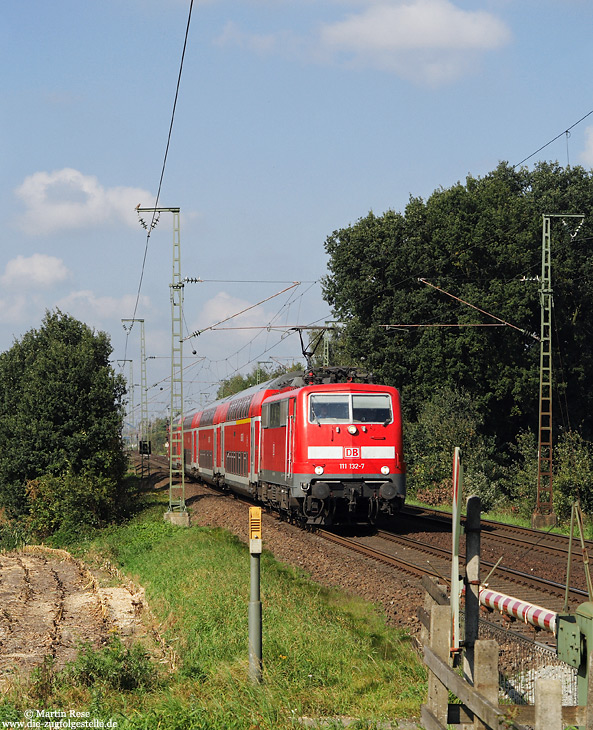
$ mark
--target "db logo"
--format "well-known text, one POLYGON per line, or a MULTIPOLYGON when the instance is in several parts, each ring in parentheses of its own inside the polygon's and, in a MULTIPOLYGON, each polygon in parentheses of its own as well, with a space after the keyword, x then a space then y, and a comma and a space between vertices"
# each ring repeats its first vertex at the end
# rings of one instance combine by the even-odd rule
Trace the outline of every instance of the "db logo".
POLYGON ((360 448, 347 448, 349 447, 345 448, 345 457, 348 458, 360 458, 360 448))

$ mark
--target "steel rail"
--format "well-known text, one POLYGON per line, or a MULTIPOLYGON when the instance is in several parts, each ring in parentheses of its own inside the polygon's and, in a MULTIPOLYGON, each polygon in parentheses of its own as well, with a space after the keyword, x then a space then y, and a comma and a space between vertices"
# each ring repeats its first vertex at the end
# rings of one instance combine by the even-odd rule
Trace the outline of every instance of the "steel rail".
MULTIPOLYGON (((364 544, 353 538, 348 538, 320 529, 317 533, 326 539, 344 546, 359 553, 385 563, 399 567, 418 576, 429 575, 443 578, 436 569, 429 567, 425 567, 364 544)), ((498 566, 496 570, 498 576, 506 581, 544 592, 549 595, 563 597, 566 589, 565 585, 551 581, 517 570, 498 566)), ((405 547, 414 549, 421 553, 432 555, 450 563, 450 554, 447 550, 416 541, 400 536, 394 536, 390 533, 380 534, 380 537, 405 547)), ((572 598, 581 602, 588 597, 586 592, 572 587, 568 592, 572 598)), ((481 561, 481 565, 491 568, 494 564, 487 561, 481 561)))

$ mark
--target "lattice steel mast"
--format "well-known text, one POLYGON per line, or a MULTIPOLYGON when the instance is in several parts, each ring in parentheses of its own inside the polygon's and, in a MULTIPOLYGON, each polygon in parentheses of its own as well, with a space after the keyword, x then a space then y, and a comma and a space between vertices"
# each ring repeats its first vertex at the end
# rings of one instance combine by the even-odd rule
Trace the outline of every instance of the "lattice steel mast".
POLYGON ((125 359, 116 361, 123 368, 127 362, 129 365, 129 375, 127 380, 128 386, 127 390, 128 394, 128 401, 126 411, 127 419, 127 432, 129 435, 129 444, 131 448, 133 445, 133 438, 135 434, 134 393, 133 366, 133 359, 125 359))
POLYGON ((125 328, 125 323, 131 323, 131 327, 136 322, 140 324, 141 366, 141 379, 140 383, 141 391, 141 413, 138 446, 141 457, 141 462, 142 476, 144 476, 145 461, 148 461, 148 471, 151 469, 149 464, 151 447, 150 448, 148 414, 147 391, 147 377, 146 364, 144 319, 134 318, 136 319, 123 319, 121 320, 125 328))
POLYGON ((171 315, 171 384, 169 454, 169 513, 178 512, 186 513, 185 494, 183 432, 184 415, 183 410, 183 347, 182 316, 184 283, 181 278, 180 231, 180 208, 167 207, 149 208, 137 207, 138 212, 149 212, 154 214, 168 212, 173 213, 173 238, 172 281, 170 285, 171 315), (174 450, 179 454, 179 466, 175 465, 174 450), (180 425, 179 431, 173 427, 178 418, 180 425))
POLYGON ((577 218, 584 219, 582 215, 543 215, 542 236, 542 261, 540 291, 541 319, 540 336, 540 377, 539 400, 538 453, 537 499, 533 520, 534 526, 549 526, 555 524, 556 518, 553 508, 553 469, 552 416, 552 324, 553 294, 551 278, 551 218, 577 218))

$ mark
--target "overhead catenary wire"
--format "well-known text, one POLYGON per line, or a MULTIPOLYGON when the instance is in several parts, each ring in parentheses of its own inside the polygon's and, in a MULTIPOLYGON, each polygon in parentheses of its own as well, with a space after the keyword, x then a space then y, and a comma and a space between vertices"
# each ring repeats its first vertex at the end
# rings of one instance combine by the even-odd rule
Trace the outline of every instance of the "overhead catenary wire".
MULTIPOLYGON (((269 325, 247 326, 227 327, 219 328, 214 325, 208 330, 217 332, 224 331, 249 330, 283 331, 290 330, 298 331, 299 330, 332 330, 336 327, 320 326, 296 325, 269 325)), ((502 325, 492 325, 495 326, 504 326, 502 325)))
MULTIPOLYGON (((302 282, 290 281, 294 285, 287 288, 269 298, 270 299, 289 291, 289 296, 280 309, 270 320, 269 324, 264 327, 258 329, 257 334, 247 343, 241 347, 234 353, 220 360, 213 360, 207 357, 198 358, 188 365, 183 366, 184 372, 189 368, 200 366, 200 370, 211 371, 214 366, 217 370, 216 380, 210 381, 210 384, 220 381, 231 376, 250 364, 265 356, 282 342, 287 336, 291 336, 299 329, 316 329, 315 324, 329 318, 328 314, 306 325, 275 325, 274 322, 281 316, 284 309, 288 317, 290 306, 303 298, 319 280, 312 280, 302 293, 296 295, 302 282), (270 346, 266 344, 261 352, 251 356, 251 346, 263 332, 270 331, 281 327, 286 328, 281 338, 270 346), (237 357, 237 364, 223 376, 218 370, 219 364, 228 363, 233 357, 237 357), (238 358, 240 353, 249 347, 250 354, 246 361, 239 364, 238 358)), ((152 389, 170 380, 170 376, 166 376, 151 386, 152 389)), ((285 359, 291 360, 298 359, 296 355, 285 359)), ((198 334, 194 333, 184 339, 189 339, 198 334)), ((242 312, 232 315, 231 319, 242 313, 242 312)), ((202 382, 198 379, 191 382, 202 382)), ((186 330, 190 331, 185 322, 186 330)))
MULTIPOLYGON (((180 87, 188 39, 193 7, 193 0, 190 0, 189 12, 185 31, 184 40, 176 86, 168 133, 154 206, 155 210, 158 206, 168 157, 180 87)), ((151 223, 147 228, 146 240, 139 281, 132 319, 135 319, 139 303, 147 258, 148 249, 151 233, 156 224, 156 211, 153 211, 151 223)), ((126 336, 125 352, 127 352, 128 339, 132 329, 131 327, 126 336)))
MULTIPOLYGON (((186 283, 237 283, 260 284, 264 283, 275 284, 286 284, 297 283, 293 280, 256 280, 218 279, 205 279, 198 277, 187 277, 182 280, 186 283)), ((301 284, 306 283, 318 283, 319 280, 302 280, 297 282, 301 284)))
POLYGON ((496 320, 506 326, 508 326, 530 337, 539 341, 539 337, 533 333, 531 333, 496 316, 460 298, 429 282, 423 278, 418 278, 419 281, 431 287, 461 303, 482 313, 496 320))
POLYGON ((300 282, 293 282, 292 285, 244 309, 212 325, 200 330, 196 331, 184 339, 185 340, 195 337, 207 331, 213 330, 217 326, 245 313, 286 292, 300 285, 300 282))
POLYGON ((411 328, 428 328, 433 327, 437 328, 460 327, 503 327, 507 324, 499 323, 432 323, 430 324, 383 324, 378 326, 382 328, 391 329, 402 328, 400 329, 411 328))
POLYGON ((514 165, 513 169, 521 165, 530 159, 564 135, 569 135, 570 131, 571 130, 587 118, 593 114, 593 109, 576 122, 563 131, 557 135, 555 137, 519 162, 514 165))

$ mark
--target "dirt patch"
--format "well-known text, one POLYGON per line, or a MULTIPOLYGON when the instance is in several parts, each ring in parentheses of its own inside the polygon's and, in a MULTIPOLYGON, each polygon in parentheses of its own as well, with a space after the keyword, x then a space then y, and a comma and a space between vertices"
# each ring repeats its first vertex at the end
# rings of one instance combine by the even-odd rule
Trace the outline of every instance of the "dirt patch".
POLYGON ((27 547, 23 551, 0 555, 0 687, 15 676, 27 676, 32 669, 42 664, 46 656, 51 656, 58 670, 76 658, 81 641, 97 648, 104 644, 113 630, 117 630, 126 637, 135 634, 141 624, 138 613, 143 604, 137 595, 126 588, 103 589, 81 561, 74 559, 67 551, 38 547, 27 547))

